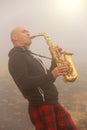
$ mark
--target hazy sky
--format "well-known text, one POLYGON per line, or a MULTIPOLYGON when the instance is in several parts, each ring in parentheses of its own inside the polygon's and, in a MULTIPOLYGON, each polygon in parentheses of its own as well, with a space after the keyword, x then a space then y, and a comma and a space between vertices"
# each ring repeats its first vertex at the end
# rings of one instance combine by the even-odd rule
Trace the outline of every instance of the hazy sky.
MULTIPOLYGON (((0 52, 0 71, 7 69, 8 55, 9 50, 12 48, 12 44, 10 40, 10 33, 13 28, 17 26, 23 26, 27 28, 30 32, 31 35, 36 34, 40 32, 46 32, 55 45, 56 44, 57 44, 65 50, 69 52, 73 52, 74 54, 73 58, 77 65, 77 68, 79 65, 87 67, 87 58, 86 60, 87 52, 87 0, 0 0, 0 20, 1 18, 0 25, 0 52)), ((34 39, 32 44, 31 47, 32 51, 41 54, 45 55, 49 55, 48 49, 46 44, 43 38, 39 37, 35 39, 34 39)))

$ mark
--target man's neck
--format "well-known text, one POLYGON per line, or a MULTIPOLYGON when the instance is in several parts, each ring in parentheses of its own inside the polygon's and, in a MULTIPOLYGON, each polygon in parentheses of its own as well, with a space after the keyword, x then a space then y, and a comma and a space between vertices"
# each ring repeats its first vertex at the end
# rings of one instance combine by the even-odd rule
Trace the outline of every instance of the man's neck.
POLYGON ((14 45, 14 47, 24 47, 28 50, 29 50, 29 46, 25 45, 14 45))

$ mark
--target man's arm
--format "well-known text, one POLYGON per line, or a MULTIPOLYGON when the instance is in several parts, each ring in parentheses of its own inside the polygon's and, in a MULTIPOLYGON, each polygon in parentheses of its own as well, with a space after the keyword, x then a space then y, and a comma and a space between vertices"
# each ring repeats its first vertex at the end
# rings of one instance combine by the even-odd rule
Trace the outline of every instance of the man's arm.
POLYGON ((13 58, 12 63, 10 60, 9 65, 9 69, 10 73, 18 86, 20 87, 29 88, 37 87, 39 86, 43 86, 47 83, 54 80, 54 78, 51 72, 49 72, 46 74, 37 75, 33 75, 29 74, 29 69, 30 69, 32 68, 28 68, 28 67, 25 60, 24 55, 23 56, 21 52, 20 54, 15 54, 15 56, 13 56, 13 58))

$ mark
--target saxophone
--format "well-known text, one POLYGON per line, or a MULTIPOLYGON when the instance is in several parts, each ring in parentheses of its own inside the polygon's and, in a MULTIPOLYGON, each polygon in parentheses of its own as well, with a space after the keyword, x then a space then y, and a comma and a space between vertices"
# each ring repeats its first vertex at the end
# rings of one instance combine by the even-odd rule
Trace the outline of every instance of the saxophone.
POLYGON ((50 52, 51 52, 52 56, 53 57, 55 61, 57 66, 60 66, 64 63, 68 64, 69 68, 69 70, 65 76, 64 77, 64 81, 71 82, 75 81, 77 79, 78 75, 78 74, 74 65, 72 61, 72 53, 70 53, 64 52, 61 57, 61 54, 57 52, 54 48, 54 46, 52 42, 49 38, 47 34, 45 33, 40 33, 36 35, 29 37, 32 39, 39 36, 43 36, 46 41, 47 45, 48 44, 50 52))

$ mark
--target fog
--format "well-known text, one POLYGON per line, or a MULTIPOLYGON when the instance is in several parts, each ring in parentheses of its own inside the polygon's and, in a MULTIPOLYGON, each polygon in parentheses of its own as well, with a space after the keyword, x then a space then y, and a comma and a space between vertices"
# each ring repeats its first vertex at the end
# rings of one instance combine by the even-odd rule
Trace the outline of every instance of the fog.
MULTIPOLYGON (((27 0, 14 0, 16 1, 8 0, 1 0, 0 3, 0 20, 1 18, 0 27, 0 42, 1 40, 0 49, 0 78, 1 90, 4 88, 3 91, 1 91, 1 95, 4 95, 4 91, 6 86, 6 83, 8 83, 8 89, 11 83, 14 86, 11 78, 8 71, 8 54, 10 50, 13 46, 10 39, 10 33, 12 29, 18 26, 22 26, 28 29, 30 33, 30 35, 39 34, 37 33, 43 32, 47 33, 49 37, 52 41, 54 45, 58 45, 65 51, 70 52, 74 54, 72 57, 73 61, 74 62, 79 75, 78 80, 71 86, 75 87, 81 85, 79 89, 86 88, 87 80, 86 81, 87 73, 87 58, 86 60, 87 52, 87 1, 85 0, 56 0, 27 0)), ((50 53, 47 45, 46 42, 43 37, 38 37, 32 40, 32 44, 30 49, 35 53, 46 56, 50 57, 50 53)), ((51 61, 42 59, 45 65, 49 68, 50 62, 51 61)), ((62 85, 66 85, 63 82, 62 85)), ((4 130, 9 130, 5 128, 4 130)))
MULTIPOLYGON (((31 35, 37 34, 41 32, 43 32, 47 33, 49 37, 52 41, 54 45, 58 45, 65 51, 69 52, 74 53, 73 57, 72 57, 77 68, 79 73, 81 73, 81 76, 85 77, 87 75, 83 75, 86 73, 87 59, 85 58, 87 54, 86 47, 87 49, 87 1, 85 0, 58 0, 52 1, 54 0, 36 0, 38 1, 32 0, 33 1, 27 0, 17 0, 13 1, 9 0, 5 1, 6 0, 1 0, 0 7, 0 15, 1 19, 0 26, 0 38, 1 42, 0 47, 0 67, 1 75, 7 71, 8 57, 9 50, 13 47, 13 46, 10 39, 10 33, 12 29, 18 26, 23 26, 28 29, 31 35)), ((49 50, 47 45, 46 44, 46 43, 42 37, 38 37, 32 41, 31 50, 36 53, 43 55, 50 56, 49 50)))

